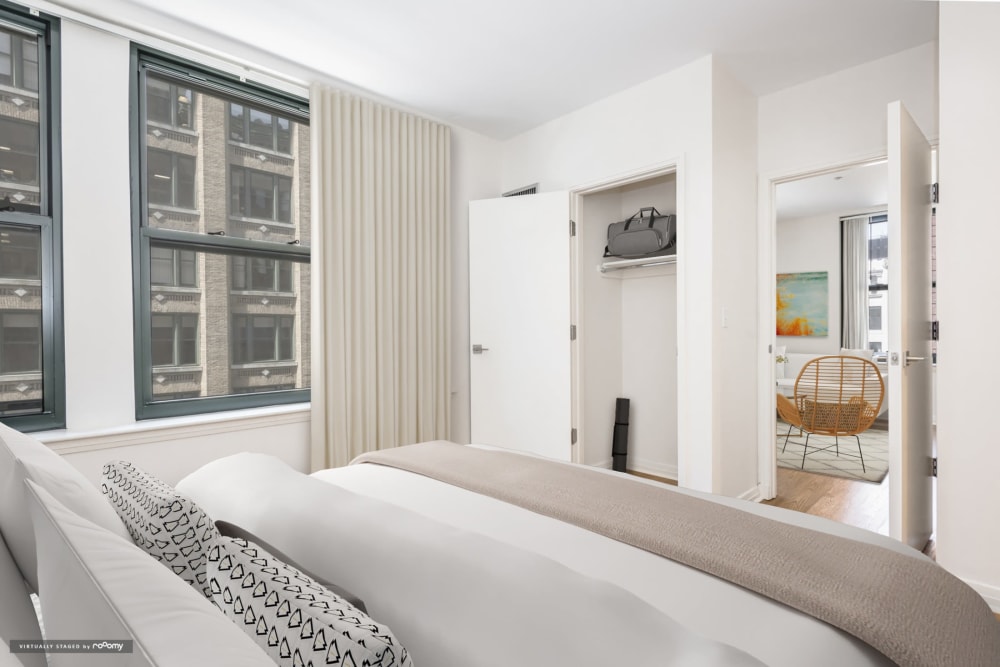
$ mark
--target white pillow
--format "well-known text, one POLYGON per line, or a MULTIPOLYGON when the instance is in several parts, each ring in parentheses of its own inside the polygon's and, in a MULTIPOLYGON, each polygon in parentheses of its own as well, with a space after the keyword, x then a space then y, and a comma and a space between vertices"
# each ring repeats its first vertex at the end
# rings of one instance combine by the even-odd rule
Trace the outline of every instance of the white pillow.
POLYGON ((31 601, 24 579, 12 558, 1 536, 0 539, 0 602, 0 665, 12 665, 28 667, 43 667, 47 665, 44 653, 24 653, 12 654, 8 653, 10 640, 41 640, 41 634, 34 607, 31 601))
POLYGON ((254 544, 243 539, 220 537, 210 549, 208 560, 209 579, 214 601, 235 624, 240 627, 281 667, 330 664, 345 665, 377 665, 381 667, 412 667, 412 660, 387 627, 378 623, 347 601, 254 544))
POLYGON ((127 537, 127 532, 115 513, 102 498, 99 490, 71 465, 45 445, 0 423, 0 530, 19 569, 33 591, 38 591, 35 538, 27 508, 28 502, 24 481, 28 478, 44 488, 63 504, 71 508, 80 515, 122 537, 127 537))
POLYGON ((859 349, 841 348, 840 356, 850 356, 859 357, 869 361, 872 361, 873 351, 868 349, 859 349))
POLYGON ((133 653, 126 661, 117 661, 107 654, 53 653, 50 666, 100 667, 121 662, 131 667, 189 665, 229 665, 273 667, 271 660, 212 604, 129 541, 73 513, 40 486, 27 481, 28 510, 36 532, 41 605, 47 637, 57 639, 131 640, 133 653))
POLYGON ((121 519, 135 543, 178 576, 210 599, 211 591, 208 585, 205 560, 209 543, 220 535, 212 519, 194 502, 154 476, 124 460, 104 465, 102 490, 121 519))

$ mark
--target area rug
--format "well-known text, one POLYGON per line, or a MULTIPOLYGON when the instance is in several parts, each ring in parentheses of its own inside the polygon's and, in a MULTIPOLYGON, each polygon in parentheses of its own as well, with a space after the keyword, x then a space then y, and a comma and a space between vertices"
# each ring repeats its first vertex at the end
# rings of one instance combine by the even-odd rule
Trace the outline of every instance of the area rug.
POLYGON ((805 433, 801 434, 793 427, 784 452, 785 436, 788 432, 788 424, 778 419, 777 426, 777 459, 780 467, 827 475, 876 483, 881 483, 888 471, 888 431, 870 429, 860 435, 865 470, 863 471, 857 442, 853 436, 843 436, 839 438, 839 457, 835 445, 835 438, 831 436, 810 435, 805 463, 803 468, 803 450, 805 443, 805 433))

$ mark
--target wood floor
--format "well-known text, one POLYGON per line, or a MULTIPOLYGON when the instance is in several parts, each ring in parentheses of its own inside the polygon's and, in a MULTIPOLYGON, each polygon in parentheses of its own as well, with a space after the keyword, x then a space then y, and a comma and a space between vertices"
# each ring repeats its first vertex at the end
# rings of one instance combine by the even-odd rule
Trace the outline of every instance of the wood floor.
MULTIPOLYGON (((778 494, 775 498, 764 503, 827 518, 888 536, 888 517, 889 493, 888 476, 881 484, 851 480, 778 467, 777 488, 778 494)), ((924 549, 926 555, 935 558, 935 543, 932 537, 924 549)))

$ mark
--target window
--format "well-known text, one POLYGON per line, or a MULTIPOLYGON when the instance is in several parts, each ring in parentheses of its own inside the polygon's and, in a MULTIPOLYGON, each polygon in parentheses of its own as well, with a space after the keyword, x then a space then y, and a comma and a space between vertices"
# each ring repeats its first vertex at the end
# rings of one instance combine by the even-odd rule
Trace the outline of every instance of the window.
POLYGON ((262 258, 232 257, 232 290, 244 291, 293 292, 293 267, 291 262, 262 258))
POLYGON ((234 317, 232 334, 234 363, 249 363, 273 361, 291 361, 294 357, 294 318, 286 316, 239 315, 234 317))
POLYGON ((883 351, 887 345, 887 332, 882 329, 882 313, 888 310, 888 216, 883 214, 869 216, 868 231, 869 320, 869 348, 877 353, 883 351))
POLYGON ((263 110, 241 104, 229 103, 229 136, 231 140, 282 153, 291 153, 292 123, 288 118, 276 115, 263 110))
POLYGON ((178 128, 192 129, 193 125, 193 102, 194 96, 191 88, 167 81, 151 77, 146 83, 147 121, 154 122, 178 128))
POLYGON ((0 28, 0 85, 35 92, 39 91, 39 66, 38 33, 33 31, 29 34, 24 34, 5 28, 0 28))
POLYGON ((882 306, 869 306, 869 329, 873 331, 882 331, 882 306))
POLYGON ((134 47, 133 181, 139 186, 134 206, 136 273, 136 379, 137 417, 143 419, 309 400, 309 239, 308 106, 304 101, 134 47), (270 149, 270 156, 247 149, 248 145, 270 149), (198 132, 169 132, 165 126, 194 129, 198 132))
POLYGON ((276 221, 287 223, 291 222, 291 202, 292 180, 284 176, 233 166, 231 173, 231 215, 276 221))
POLYGON ((59 133, 55 128, 60 114, 50 91, 58 89, 59 20, 43 14, 32 16, 4 6, 0 6, 0 420, 22 431, 63 427, 64 389, 61 296, 61 260, 59 156, 59 133))
POLYGON ((187 315, 166 315, 154 314, 152 318, 151 334, 152 366, 172 366, 191 365, 197 363, 198 342, 198 316, 193 314, 187 315))
POLYGON ((147 154, 147 178, 149 203, 193 209, 195 205, 195 157, 154 149, 148 149, 147 154))
POLYGON ((150 279, 152 285, 180 287, 198 287, 196 253, 189 250, 152 246, 150 250, 150 279))

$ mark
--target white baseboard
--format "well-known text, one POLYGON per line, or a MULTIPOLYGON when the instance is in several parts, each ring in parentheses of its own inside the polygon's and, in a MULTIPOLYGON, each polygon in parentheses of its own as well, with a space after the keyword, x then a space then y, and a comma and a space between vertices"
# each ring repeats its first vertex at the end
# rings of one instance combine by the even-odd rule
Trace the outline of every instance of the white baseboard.
POLYGON ((608 469, 612 469, 613 461, 611 458, 590 464, 586 464, 595 467, 603 468, 608 469))
POLYGON ((994 613, 1000 613, 1000 587, 982 583, 966 579, 962 580, 982 596, 994 613))
POLYGON ((676 481, 678 477, 678 470, 676 465, 667 464, 659 462, 642 459, 636 459, 629 462, 628 469, 633 471, 656 476, 676 481))
POLYGON ((739 499, 746 500, 752 502, 759 502, 764 499, 759 484, 736 497, 739 499))

